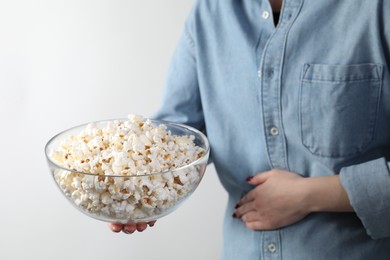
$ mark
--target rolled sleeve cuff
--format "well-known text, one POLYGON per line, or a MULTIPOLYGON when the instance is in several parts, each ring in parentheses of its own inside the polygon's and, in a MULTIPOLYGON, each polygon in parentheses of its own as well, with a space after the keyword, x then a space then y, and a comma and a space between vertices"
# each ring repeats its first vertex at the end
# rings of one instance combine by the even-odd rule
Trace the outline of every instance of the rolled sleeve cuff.
POLYGON ((361 164, 349 166, 341 169, 340 174, 340 181, 347 193, 351 204, 366 229, 369 236, 375 239, 390 237, 390 182, 389 165, 384 158, 378 159, 361 164))

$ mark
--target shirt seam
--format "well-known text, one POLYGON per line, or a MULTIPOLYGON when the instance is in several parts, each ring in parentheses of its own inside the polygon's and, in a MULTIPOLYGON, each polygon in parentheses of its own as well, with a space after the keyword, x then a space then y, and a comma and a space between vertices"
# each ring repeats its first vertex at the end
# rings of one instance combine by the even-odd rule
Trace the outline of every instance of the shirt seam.
POLYGON ((184 35, 188 46, 190 50, 192 55, 195 56, 196 48, 196 46, 192 36, 190 34, 188 30, 188 25, 186 25, 184 31, 184 35))

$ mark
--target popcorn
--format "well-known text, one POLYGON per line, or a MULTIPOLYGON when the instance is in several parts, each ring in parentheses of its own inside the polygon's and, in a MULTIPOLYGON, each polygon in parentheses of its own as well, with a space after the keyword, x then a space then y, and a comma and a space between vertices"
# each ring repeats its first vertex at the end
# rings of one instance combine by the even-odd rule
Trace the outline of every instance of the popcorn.
POLYGON ((194 143, 194 136, 176 136, 171 134, 164 125, 154 126, 151 121, 136 115, 129 115, 129 121, 110 121, 105 127, 99 128, 97 124, 90 124, 77 135, 69 136, 51 154, 52 159, 58 164, 78 172, 57 169, 53 172, 56 181, 67 197, 83 210, 98 217, 110 220, 114 219, 125 223, 129 221, 144 220, 151 220, 167 213, 174 206, 189 195, 200 180, 201 172, 200 166, 195 165, 171 172, 169 170, 187 165, 203 156, 205 151, 194 143), (163 174, 154 174, 152 173, 167 172, 163 174))

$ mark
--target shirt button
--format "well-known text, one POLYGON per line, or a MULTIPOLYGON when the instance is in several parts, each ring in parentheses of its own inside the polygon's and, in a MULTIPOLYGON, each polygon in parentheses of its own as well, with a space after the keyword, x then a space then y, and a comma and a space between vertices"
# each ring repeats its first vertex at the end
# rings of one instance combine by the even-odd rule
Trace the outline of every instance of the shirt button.
POLYGON ((259 78, 263 77, 262 76, 262 74, 261 70, 257 70, 259 71, 257 73, 259 78))
POLYGON ((277 136, 279 133, 279 131, 277 127, 272 127, 270 130, 270 134, 273 136, 277 136))
POLYGON ((264 19, 268 19, 270 15, 270 14, 268 11, 264 11, 262 14, 262 18, 264 19))
POLYGON ((268 246, 268 251, 272 253, 274 253, 276 250, 276 245, 274 243, 270 243, 268 246))

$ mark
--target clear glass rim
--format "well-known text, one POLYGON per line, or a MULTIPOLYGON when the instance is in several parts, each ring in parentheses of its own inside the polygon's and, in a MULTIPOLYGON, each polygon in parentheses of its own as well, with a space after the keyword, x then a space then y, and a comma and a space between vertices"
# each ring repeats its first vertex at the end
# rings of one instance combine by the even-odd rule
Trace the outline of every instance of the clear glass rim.
POLYGON ((149 120, 153 123, 162 124, 168 126, 174 126, 179 128, 183 128, 191 131, 198 135, 204 143, 206 148, 203 156, 192 162, 186 165, 161 172, 157 172, 139 175, 103 175, 96 174, 83 172, 68 168, 57 163, 52 160, 49 155, 48 147, 61 135, 74 129, 89 125, 90 124, 102 124, 117 121, 125 121, 129 119, 125 118, 120 118, 118 119, 111 119, 95 121, 78 125, 67 129, 62 131, 50 138, 46 144, 44 149, 46 158, 49 163, 60 169, 78 174, 95 176, 114 177, 128 178, 141 177, 154 176, 176 171, 180 171, 184 169, 195 165, 209 156, 210 148, 209 142, 206 136, 200 131, 190 126, 182 124, 169 121, 155 119, 145 118, 145 121, 149 120))

